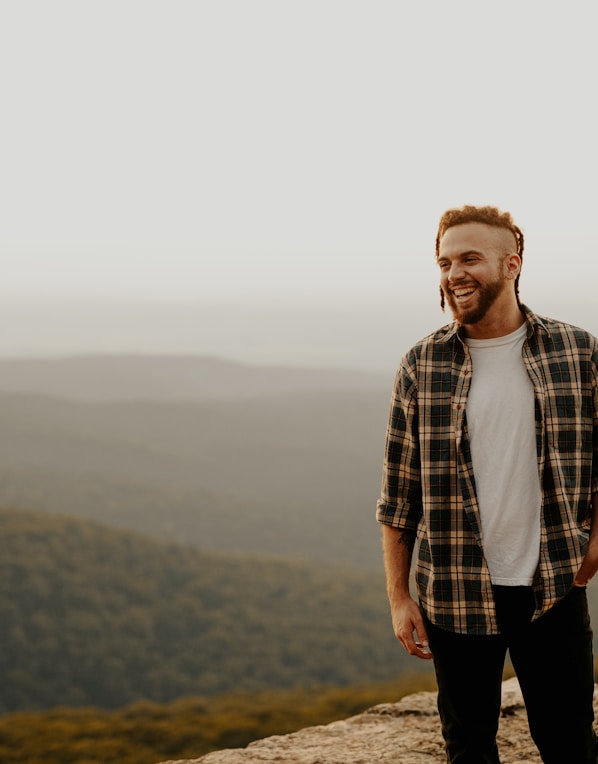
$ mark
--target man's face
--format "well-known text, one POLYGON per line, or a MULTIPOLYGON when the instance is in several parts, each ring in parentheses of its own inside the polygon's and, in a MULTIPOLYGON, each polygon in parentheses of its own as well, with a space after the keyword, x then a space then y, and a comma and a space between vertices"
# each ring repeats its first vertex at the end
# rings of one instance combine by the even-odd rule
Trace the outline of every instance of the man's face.
POLYGON ((501 303, 507 295, 514 294, 512 267, 506 263, 515 251, 516 243, 511 231, 478 223, 468 223, 450 227, 441 238, 437 260, 440 270, 440 285, 455 319, 462 325, 471 325, 479 323, 493 311, 501 309, 501 303))

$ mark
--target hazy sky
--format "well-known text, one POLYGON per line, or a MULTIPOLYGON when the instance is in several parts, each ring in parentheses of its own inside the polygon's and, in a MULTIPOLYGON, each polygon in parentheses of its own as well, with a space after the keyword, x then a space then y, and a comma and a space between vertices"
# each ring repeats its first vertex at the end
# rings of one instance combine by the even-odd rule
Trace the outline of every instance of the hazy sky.
MULTIPOLYGON (((432 329, 438 322, 433 244, 438 217, 448 206, 491 203, 510 210, 527 235, 521 294, 537 311, 580 322, 559 309, 563 298, 586 309, 592 304, 598 272, 596 233, 597 122, 595 96, 598 65, 593 2, 548 3, 536 0, 406 2, 379 0, 0 0, 1 155, 0 300, 4 329, 0 352, 38 351, 42 346, 68 347, 67 333, 80 329, 79 348, 150 347, 139 338, 147 326, 156 343, 164 322, 177 323, 168 309, 153 329, 139 312, 135 331, 125 317, 135 300, 159 298, 166 305, 183 299, 205 308, 222 296, 238 303, 275 296, 282 308, 294 300, 335 299, 357 306, 391 298, 404 305, 425 294, 422 308, 432 329), (122 299, 109 338, 107 316, 97 314, 94 328, 72 309, 61 325, 38 305, 76 295, 85 307, 106 296, 122 299)), ((220 341, 184 343, 173 327, 160 347, 201 350, 220 341)), ((411 320, 407 309, 396 320, 411 320)))
POLYGON ((580 286, 580 274, 598 274, 595 229, 598 126, 595 105, 597 61, 593 2, 404 2, 385 0, 2 0, 0 7, 0 68, 2 81, 1 248, 3 293, 82 293, 172 297, 229 294, 388 290, 396 280, 417 286, 437 276, 430 260, 437 218, 446 207, 466 203, 493 203, 511 210, 528 235, 530 273, 580 286))

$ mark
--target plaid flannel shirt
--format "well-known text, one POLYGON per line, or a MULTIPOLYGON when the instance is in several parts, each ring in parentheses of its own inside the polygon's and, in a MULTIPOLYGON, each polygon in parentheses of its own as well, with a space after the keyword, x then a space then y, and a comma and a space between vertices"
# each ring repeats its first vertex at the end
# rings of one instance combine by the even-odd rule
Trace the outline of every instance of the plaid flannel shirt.
MULTIPOLYGON (((431 621, 440 627, 460 633, 495 634, 498 630, 490 573, 484 557, 480 519, 466 421, 466 405, 472 372, 472 360, 455 322, 426 337, 408 352, 397 371, 387 432, 381 496, 376 513, 378 522, 418 533, 416 584, 420 602, 431 621)), ((569 592, 588 545, 592 494, 598 490, 598 339, 582 329, 536 315, 523 306, 528 333, 521 353, 535 392, 536 446, 542 493, 540 558, 533 585, 536 601, 535 620, 569 592)))

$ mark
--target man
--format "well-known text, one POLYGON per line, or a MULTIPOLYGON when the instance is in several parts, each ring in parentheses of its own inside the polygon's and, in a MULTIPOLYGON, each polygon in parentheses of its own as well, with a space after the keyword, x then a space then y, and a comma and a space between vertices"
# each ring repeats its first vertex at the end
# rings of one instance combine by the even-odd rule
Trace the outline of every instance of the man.
POLYGON ((381 499, 377 503, 377 519, 382 525, 387 588, 395 634, 409 654, 434 661, 438 688, 438 704, 448 760, 451 764, 499 763, 497 740, 502 672, 508 649, 526 701, 530 730, 544 762, 551 764, 586 764, 597 761, 592 702, 594 688, 592 642, 585 587, 598 568, 598 340, 586 331, 534 314, 518 300, 524 238, 510 214, 493 207, 465 207, 447 211, 440 219, 436 242, 442 308, 447 301, 455 321, 422 340, 404 356, 396 376, 387 435, 381 499), (410 596, 409 575, 416 539, 418 544, 416 577, 419 604, 410 596))

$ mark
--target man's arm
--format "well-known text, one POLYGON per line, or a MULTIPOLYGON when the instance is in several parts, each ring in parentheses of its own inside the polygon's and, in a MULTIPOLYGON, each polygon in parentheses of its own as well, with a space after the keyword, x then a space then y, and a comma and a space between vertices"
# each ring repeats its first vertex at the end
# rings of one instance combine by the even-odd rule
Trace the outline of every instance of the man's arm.
POLYGON ((582 587, 587 585, 598 569, 598 493, 594 493, 592 497, 592 515, 590 535, 588 547, 585 557, 574 581, 574 586, 578 586, 582 587))
POLYGON ((433 658, 428 646, 428 640, 420 608, 410 594, 409 585, 409 577, 415 538, 415 533, 384 525, 382 538, 388 595, 394 632, 409 654, 425 659, 433 658))

